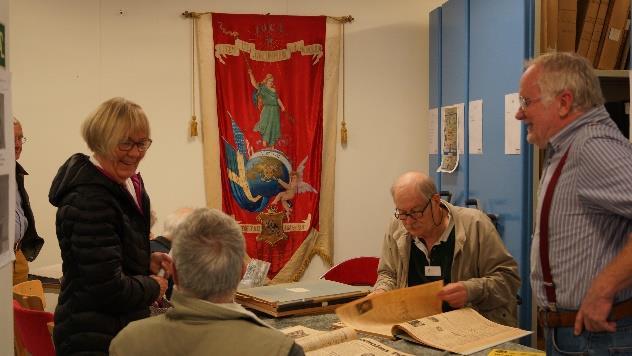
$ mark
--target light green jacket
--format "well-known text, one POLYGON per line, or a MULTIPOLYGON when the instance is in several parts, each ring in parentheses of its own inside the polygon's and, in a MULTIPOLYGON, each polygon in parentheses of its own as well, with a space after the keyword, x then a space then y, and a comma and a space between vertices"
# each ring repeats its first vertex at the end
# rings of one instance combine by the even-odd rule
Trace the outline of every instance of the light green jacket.
MULTIPOLYGON (((454 222, 455 234, 455 245, 451 273, 451 282, 462 281, 466 286, 468 297, 468 305, 490 320, 509 326, 517 326, 517 293, 520 283, 517 263, 509 253, 500 238, 499 234, 490 220, 484 213, 477 209, 457 207, 442 200, 443 205, 448 208, 454 222)), ((374 289, 390 290, 407 287, 410 255, 411 239, 401 221, 393 218, 383 241, 382 254, 378 268, 378 277, 374 289)))
POLYGON ((204 355, 230 355, 241 356, 270 355, 287 356, 294 342, 293 339, 270 327, 250 312, 237 305, 227 307, 198 299, 174 291, 172 302, 174 307, 162 315, 133 322, 123 329, 113 340, 110 346, 110 355, 159 356, 185 355, 189 356, 204 355))

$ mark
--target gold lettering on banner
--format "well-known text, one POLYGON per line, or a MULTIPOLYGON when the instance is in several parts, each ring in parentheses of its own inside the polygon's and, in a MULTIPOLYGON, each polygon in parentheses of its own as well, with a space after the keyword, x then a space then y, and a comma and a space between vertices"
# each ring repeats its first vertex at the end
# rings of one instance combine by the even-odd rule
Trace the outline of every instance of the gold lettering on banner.
MULTIPOLYGON (((307 218, 301 222, 293 223, 283 223, 283 232, 291 232, 304 231, 308 231, 311 223, 311 214, 308 214, 307 218)), ((242 231, 242 233, 247 234, 260 234, 262 230, 262 224, 240 224, 242 231)))
POLYGON ((257 50, 255 44, 237 39, 234 44, 219 44, 215 45, 215 57, 223 64, 225 64, 224 59, 227 55, 237 56, 242 52, 248 53, 251 60, 266 62, 273 62, 284 61, 290 59, 292 53, 299 52, 304 56, 311 55, 313 59, 312 65, 318 63, 323 56, 323 44, 317 44, 305 45, 303 40, 285 44, 287 48, 278 50, 268 51, 257 50))

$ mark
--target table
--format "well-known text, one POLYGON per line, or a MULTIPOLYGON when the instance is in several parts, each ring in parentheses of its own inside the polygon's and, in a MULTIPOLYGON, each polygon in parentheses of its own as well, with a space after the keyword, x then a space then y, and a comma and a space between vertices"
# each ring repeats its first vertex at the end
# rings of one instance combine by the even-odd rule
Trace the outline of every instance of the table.
MULTIPOLYGON (((314 329, 327 331, 332 329, 331 325, 339 321, 338 317, 334 314, 328 314, 312 315, 277 318, 272 318, 263 314, 257 314, 260 318, 271 326, 277 329, 281 329, 292 326, 301 325, 314 329)), ((449 355, 450 353, 446 351, 431 348, 403 340, 393 340, 373 335, 359 333, 361 337, 366 337, 374 339, 388 346, 404 352, 416 355, 449 355)), ((545 352, 512 342, 507 342, 493 347, 497 349, 513 350, 531 352, 545 352)), ((479 356, 486 356, 491 349, 487 349, 473 354, 479 356)))

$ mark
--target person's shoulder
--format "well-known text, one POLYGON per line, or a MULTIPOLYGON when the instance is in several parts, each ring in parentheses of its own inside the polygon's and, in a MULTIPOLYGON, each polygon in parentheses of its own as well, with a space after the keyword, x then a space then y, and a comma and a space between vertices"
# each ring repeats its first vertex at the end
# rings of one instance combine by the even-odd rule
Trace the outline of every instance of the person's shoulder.
POLYGON ((276 329, 262 325, 251 320, 242 319, 238 319, 233 321, 235 327, 237 327, 244 332, 246 332, 256 338, 261 337, 268 340, 274 340, 278 342, 285 342, 289 341, 293 342, 293 339, 280 331, 276 329))
POLYGON ((585 142, 597 139, 607 139, 616 142, 625 142, 629 144, 629 142, 617 126, 613 120, 608 117, 606 118, 601 118, 590 121, 581 126, 577 129, 573 139, 573 145, 577 144, 580 145, 585 142))
POLYGON ((115 339, 120 337, 122 339, 128 338, 132 338, 137 339, 137 338, 146 336, 153 337, 155 336, 155 328, 166 322, 165 315, 164 314, 153 317, 146 318, 134 321, 130 323, 118 333, 115 339))
POLYGON ((454 206, 455 205, 449 205, 448 208, 452 214, 460 218, 470 218, 474 219, 477 218, 481 218, 486 215, 485 214, 484 212, 478 209, 474 208, 454 206))
POLYGON ((128 354, 129 348, 135 345, 144 345, 144 343, 149 342, 157 337, 156 330, 159 326, 165 322, 165 315, 159 315, 159 316, 147 318, 131 322, 117 334, 110 344, 110 352, 118 352, 121 354, 128 354))

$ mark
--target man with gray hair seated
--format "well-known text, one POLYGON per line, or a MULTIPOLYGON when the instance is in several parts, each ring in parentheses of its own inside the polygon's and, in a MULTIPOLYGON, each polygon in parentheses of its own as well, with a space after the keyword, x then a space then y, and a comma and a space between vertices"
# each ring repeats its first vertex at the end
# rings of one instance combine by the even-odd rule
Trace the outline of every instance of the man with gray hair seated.
POLYGON ((173 239, 173 232, 180 224, 193 210, 192 208, 184 207, 176 210, 170 214, 165 218, 163 230, 162 234, 150 240, 150 248, 151 252, 161 252, 168 253, 170 252, 173 239))
POLYGON ((302 348, 294 343, 293 339, 270 327, 253 314, 234 302, 237 286, 245 270, 245 243, 239 225, 229 216, 215 209, 201 208, 192 211, 175 230, 172 251, 173 262, 172 271, 176 287, 172 300, 174 307, 162 315, 130 323, 115 337, 110 346, 110 355, 284 355, 304 355, 302 348))

